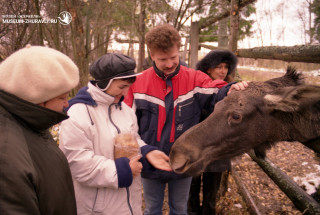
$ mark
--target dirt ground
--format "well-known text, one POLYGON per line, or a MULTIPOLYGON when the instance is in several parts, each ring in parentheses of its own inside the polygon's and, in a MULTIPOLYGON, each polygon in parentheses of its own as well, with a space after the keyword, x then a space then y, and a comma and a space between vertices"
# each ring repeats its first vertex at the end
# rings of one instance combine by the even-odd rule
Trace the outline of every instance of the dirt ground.
MULTIPOLYGON (((232 168, 240 177, 242 182, 249 192, 260 213, 264 215, 298 215, 304 213, 297 209, 291 201, 278 187, 247 154, 245 154, 232 160, 232 168)), ((272 162, 293 179, 294 177, 304 178, 309 175, 314 174, 309 181, 310 184, 315 183, 310 180, 317 178, 320 179, 320 160, 313 151, 297 142, 280 142, 270 150, 267 152, 267 156, 271 162, 272 162)), ((241 195, 240 195, 238 187, 232 174, 230 174, 228 178, 228 188, 226 194, 220 198, 217 204, 217 214, 222 215, 246 215, 250 214, 245 202, 241 195)), ((166 196, 163 208, 163 214, 165 215, 169 214, 169 209, 166 196)), ((300 181, 296 182, 303 187, 300 181)), ((309 180, 302 180, 305 182, 309 180)))
MULTIPOLYGON (((247 154, 245 154, 233 160, 233 168, 239 175, 252 197, 258 209, 261 214, 281 214, 283 215, 288 214, 289 215, 304 214, 298 210, 287 196, 278 187, 247 154)), ((313 151, 297 142, 289 143, 291 142, 280 142, 267 153, 269 160, 277 166, 292 179, 298 178, 303 179, 295 181, 303 188, 306 187, 301 182, 313 184, 313 179, 320 179, 320 164, 319 159, 313 151), (310 176, 310 179, 304 179, 310 176)), ((221 209, 224 208, 226 213, 223 212, 219 214, 245 214, 239 210, 239 213, 233 213, 235 204, 225 205, 223 201, 220 201, 221 205, 221 209)), ((237 193, 231 191, 226 195, 230 194, 230 199, 234 199, 237 193)), ((231 189, 235 185, 230 178, 229 183, 231 189)))

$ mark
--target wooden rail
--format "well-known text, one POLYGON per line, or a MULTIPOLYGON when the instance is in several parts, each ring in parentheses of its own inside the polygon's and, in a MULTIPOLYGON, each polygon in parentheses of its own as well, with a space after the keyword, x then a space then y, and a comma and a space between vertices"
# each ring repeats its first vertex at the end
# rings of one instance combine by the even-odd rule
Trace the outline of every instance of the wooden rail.
POLYGON ((304 214, 308 214, 312 215, 316 214, 320 214, 320 204, 318 203, 298 185, 288 176, 267 158, 263 159, 257 158, 252 150, 248 154, 263 170, 278 186, 290 199, 295 206, 304 214))

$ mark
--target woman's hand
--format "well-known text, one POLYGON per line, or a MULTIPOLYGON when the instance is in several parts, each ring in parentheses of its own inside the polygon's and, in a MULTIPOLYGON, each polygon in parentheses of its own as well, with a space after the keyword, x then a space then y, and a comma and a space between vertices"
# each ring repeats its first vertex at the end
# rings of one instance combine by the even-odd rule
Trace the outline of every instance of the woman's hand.
POLYGON ((135 177, 139 175, 140 175, 141 171, 142 171, 142 167, 143 167, 141 162, 139 162, 139 159, 143 156, 139 155, 137 156, 136 156, 132 158, 131 158, 129 163, 132 173, 133 177, 135 177))
POLYGON ((164 152, 157 150, 153 150, 146 154, 146 157, 147 159, 155 168, 166 171, 172 171, 172 169, 170 165, 169 164, 169 158, 164 152))
POLYGON ((237 91, 246 89, 249 85, 247 84, 250 82, 245 81, 241 81, 243 82, 236 83, 232 85, 231 86, 227 94, 228 96, 233 90, 237 90, 237 91))

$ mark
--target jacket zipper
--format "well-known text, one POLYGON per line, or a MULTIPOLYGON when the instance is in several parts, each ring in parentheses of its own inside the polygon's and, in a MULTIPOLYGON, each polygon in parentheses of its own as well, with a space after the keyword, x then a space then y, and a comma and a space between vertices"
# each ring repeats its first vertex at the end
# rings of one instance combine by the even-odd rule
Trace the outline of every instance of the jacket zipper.
POLYGON ((193 103, 193 100, 190 102, 179 106, 179 117, 181 117, 181 112, 182 108, 193 103))
POLYGON ((110 106, 109 104, 108 110, 108 114, 110 121, 112 124, 117 130, 118 134, 120 134, 120 130, 115 124, 112 119, 111 114, 111 109, 112 103, 110 106))
POLYGON ((132 215, 133 215, 133 211, 130 203, 130 192, 128 187, 126 187, 127 195, 127 201, 129 209, 132 215))
POLYGON ((97 189, 95 197, 94 202, 92 209, 92 214, 94 211, 94 210, 97 198, 98 194, 98 189, 99 191, 98 187, 97 189))
MULTIPOLYGON (((131 214, 133 215, 133 211, 130 203, 130 194, 129 189, 130 188, 126 187, 127 195, 127 201, 129 209, 131 214)), ((116 126, 112 119, 111 114, 111 104, 108 109, 108 114, 110 121, 114 126, 117 130, 118 134, 120 133, 120 129, 116 126)))

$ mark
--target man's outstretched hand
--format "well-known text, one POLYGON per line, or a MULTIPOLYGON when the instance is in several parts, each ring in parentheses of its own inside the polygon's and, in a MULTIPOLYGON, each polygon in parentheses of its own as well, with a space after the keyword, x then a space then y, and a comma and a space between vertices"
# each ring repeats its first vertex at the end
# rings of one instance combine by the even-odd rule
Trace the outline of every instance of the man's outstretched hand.
POLYGON ((161 170, 168 171, 172 171, 172 169, 170 165, 169 164, 169 158, 164 152, 157 150, 153 150, 146 154, 146 157, 147 159, 150 163, 152 165, 156 168, 161 170))

